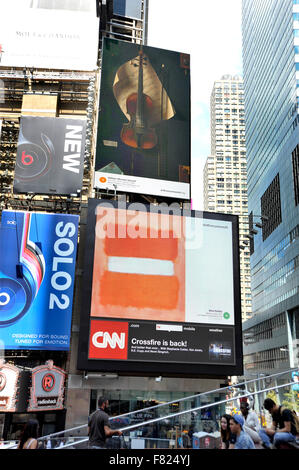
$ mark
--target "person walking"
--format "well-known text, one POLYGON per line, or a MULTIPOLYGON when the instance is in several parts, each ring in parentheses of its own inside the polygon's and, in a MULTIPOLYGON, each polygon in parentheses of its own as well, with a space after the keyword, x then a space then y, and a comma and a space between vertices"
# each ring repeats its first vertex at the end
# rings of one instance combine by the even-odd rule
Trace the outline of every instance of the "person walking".
POLYGON ((259 437, 260 425, 259 420, 257 414, 252 410, 250 410, 250 406, 248 402, 247 402, 242 401, 240 405, 240 410, 244 419, 244 424, 243 428, 246 433, 251 437, 254 443, 260 445, 262 444, 262 440, 260 436, 259 437))
POLYGON ((255 449, 254 443, 251 437, 245 432, 243 428, 245 421, 243 417, 243 416, 236 414, 231 417, 230 422, 230 429, 232 433, 236 435, 236 441, 232 448, 235 449, 255 449))
POLYGON ((38 435, 39 425, 38 421, 34 419, 30 419, 26 424, 20 438, 20 443, 19 441, 18 449, 37 449, 38 447, 38 443, 37 439, 38 435))
POLYGON ((264 402, 264 408, 271 414, 272 418, 272 426, 269 428, 260 429, 259 434, 263 443, 263 447, 267 448, 271 448, 272 441, 274 447, 279 447, 280 443, 293 442, 296 440, 297 429, 296 431, 295 417, 292 411, 288 409, 277 405, 271 398, 266 398, 264 402))
POLYGON ((98 409, 93 413, 91 415, 88 420, 89 448, 96 449, 101 449, 105 448, 106 440, 108 437, 112 437, 114 435, 122 436, 122 431, 118 430, 112 430, 109 426, 109 417, 105 410, 107 410, 109 403, 108 399, 105 397, 100 397, 98 400, 98 409))

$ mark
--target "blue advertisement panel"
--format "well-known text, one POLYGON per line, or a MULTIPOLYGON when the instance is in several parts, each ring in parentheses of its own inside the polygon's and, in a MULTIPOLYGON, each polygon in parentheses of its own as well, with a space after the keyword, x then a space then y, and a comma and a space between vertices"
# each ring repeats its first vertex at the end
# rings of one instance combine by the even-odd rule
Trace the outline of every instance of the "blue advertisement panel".
POLYGON ((73 296, 79 217, 75 215, 56 214, 3 210, 0 229, 0 336, 1 348, 10 349, 69 350, 70 336, 73 296))

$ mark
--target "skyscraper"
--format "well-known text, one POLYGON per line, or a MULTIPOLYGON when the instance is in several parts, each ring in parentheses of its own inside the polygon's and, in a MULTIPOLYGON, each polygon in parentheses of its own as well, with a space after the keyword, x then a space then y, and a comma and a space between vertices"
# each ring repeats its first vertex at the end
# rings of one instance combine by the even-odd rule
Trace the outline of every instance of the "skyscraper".
POLYGON ((244 324, 244 334, 248 341, 245 351, 245 371, 252 369, 269 372, 274 369, 298 366, 299 323, 299 213, 298 198, 299 180, 298 176, 299 162, 298 104, 299 92, 299 0, 243 0, 242 11, 244 83, 245 94, 246 132, 249 216, 251 232, 252 305, 254 317, 244 324), (256 221, 259 227, 253 227, 256 221))
POLYGON ((251 317, 250 268, 250 261, 248 234, 247 187, 245 134, 244 101, 243 82, 241 77, 226 75, 219 80, 215 81, 211 95, 210 103, 211 117, 211 154, 207 159, 204 169, 204 209, 208 211, 239 214, 240 245, 244 249, 240 251, 242 318, 243 322, 251 317))

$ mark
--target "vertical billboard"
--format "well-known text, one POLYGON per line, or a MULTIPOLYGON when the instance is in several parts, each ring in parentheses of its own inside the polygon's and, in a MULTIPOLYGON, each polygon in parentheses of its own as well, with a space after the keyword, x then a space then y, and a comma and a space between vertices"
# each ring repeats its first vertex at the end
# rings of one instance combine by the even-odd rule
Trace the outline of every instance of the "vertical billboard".
POLYGON ((46 0, 1 0, 0 34, 0 65, 8 67, 27 67, 70 70, 93 70, 97 69, 99 34, 99 19, 96 15, 96 2, 92 0, 86 0, 78 2, 78 0, 46 0))
POLYGON ((70 336, 78 229, 78 215, 72 215, 41 213, 3 210, 0 229, 0 332, 3 349, 69 350, 70 336))
POLYGON ((20 130, 18 140, 14 179, 14 193, 25 193, 29 192, 45 194, 59 194, 64 195, 77 194, 81 192, 84 167, 84 157, 86 124, 86 120, 43 117, 36 117, 22 116, 20 122, 20 130))
POLYGON ((87 227, 84 304, 81 317, 78 369, 89 370, 109 370, 139 373, 145 372, 179 374, 237 375, 242 369, 242 343, 241 339, 238 222, 237 216, 230 215, 181 211, 179 207, 151 206, 101 201, 90 199, 87 227))
POLYGON ((189 200, 190 194, 190 56, 186 54, 105 38, 103 48, 101 84, 94 185, 98 188, 184 199, 189 200))

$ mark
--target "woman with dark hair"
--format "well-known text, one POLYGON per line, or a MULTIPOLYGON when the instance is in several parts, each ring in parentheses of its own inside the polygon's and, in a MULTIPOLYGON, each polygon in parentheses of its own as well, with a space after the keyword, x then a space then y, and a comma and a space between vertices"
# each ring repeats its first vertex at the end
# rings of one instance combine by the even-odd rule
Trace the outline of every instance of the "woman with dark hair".
POLYGON ((230 422, 231 416, 227 414, 225 414, 221 416, 220 422, 221 442, 221 449, 229 449, 231 445, 235 444, 235 435, 231 433, 229 424, 230 422))
POLYGON ((37 449, 38 445, 37 436, 38 438, 38 429, 39 425, 38 421, 34 419, 30 419, 25 426, 23 431, 21 437, 19 444, 18 449, 37 449))

